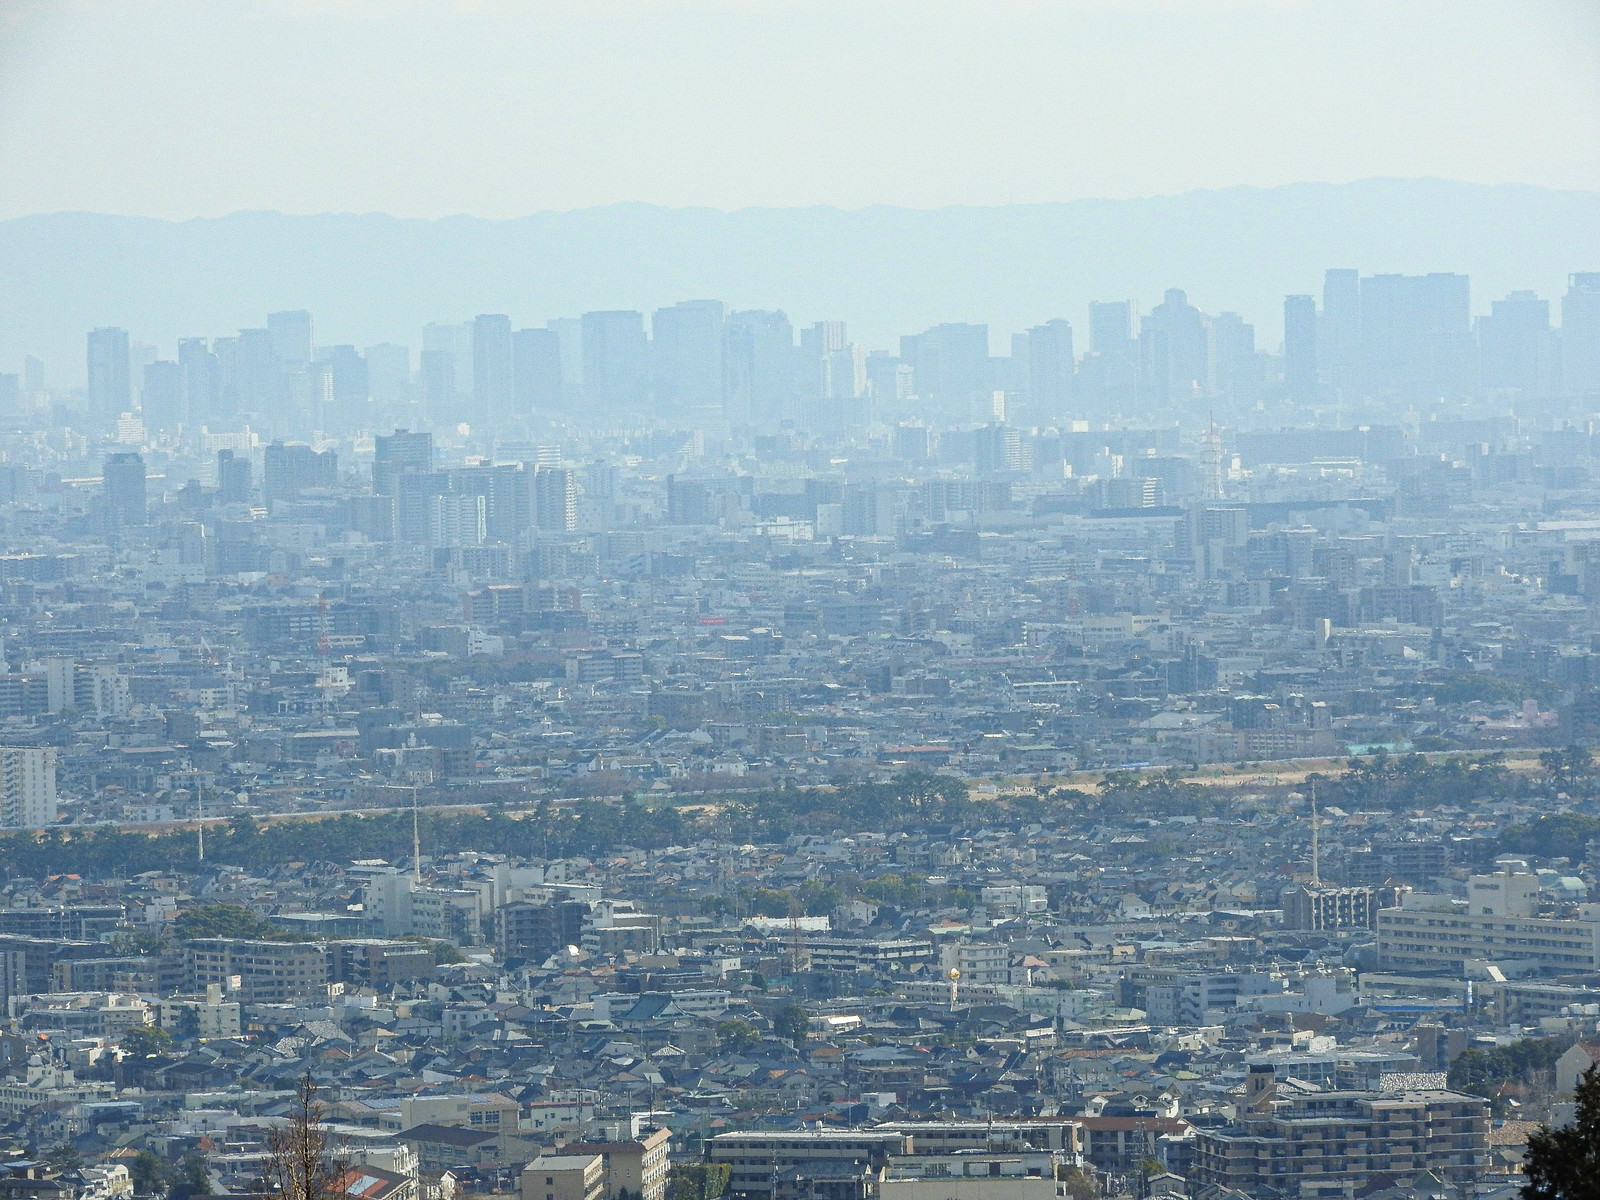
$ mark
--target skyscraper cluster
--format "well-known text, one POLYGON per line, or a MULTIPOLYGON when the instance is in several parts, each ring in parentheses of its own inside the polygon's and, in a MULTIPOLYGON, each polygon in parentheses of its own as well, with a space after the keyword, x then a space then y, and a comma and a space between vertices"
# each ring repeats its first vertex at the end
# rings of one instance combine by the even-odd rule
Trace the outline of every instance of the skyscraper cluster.
POLYGON ((1279 350, 1259 346, 1255 327, 1237 312, 1205 313, 1176 287, 1142 313, 1128 300, 1091 303, 1084 338, 1061 316, 1012 334, 1007 354, 997 354, 988 324, 949 321, 900 338, 893 352, 853 342, 843 320, 820 321, 797 329, 783 310, 727 310, 720 300, 687 300, 653 311, 605 310, 521 328, 506 314, 482 314, 465 323, 425 326, 418 355, 401 343, 317 345, 309 312, 269 313, 265 325, 229 337, 181 339, 171 359, 133 342, 124 328, 98 328, 87 334, 85 391, 68 395, 45 388, 43 363, 29 358, 22 375, 0 375, 0 406, 13 413, 50 403, 103 430, 131 418, 152 436, 241 426, 288 436, 314 430, 342 436, 395 424, 506 433, 543 419, 768 430, 791 426, 815 433, 858 433, 878 423, 918 420, 939 428, 1003 422, 1048 428, 1081 418, 1191 420, 1215 408, 1372 408, 1451 402, 1540 400, 1600 395, 1600 272, 1573 273, 1555 324, 1549 300, 1517 290, 1474 317, 1466 275, 1408 275, 1328 270, 1321 291, 1285 297, 1279 350))

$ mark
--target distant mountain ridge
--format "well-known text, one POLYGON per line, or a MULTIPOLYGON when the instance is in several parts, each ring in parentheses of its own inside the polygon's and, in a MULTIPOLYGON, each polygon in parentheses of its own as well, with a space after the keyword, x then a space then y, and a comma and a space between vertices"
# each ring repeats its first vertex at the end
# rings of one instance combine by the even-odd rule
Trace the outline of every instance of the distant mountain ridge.
POLYGON ((368 214, 289 215, 255 212, 179 222, 86 213, 39 215, 0 222, 0 371, 16 371, 25 352, 45 356, 51 382, 82 381, 84 331, 99 325, 121 325, 169 355, 178 336, 219 336, 260 324, 271 309, 308 308, 316 318, 319 344, 397 341, 417 347, 421 324, 505 311, 521 326, 602 307, 650 309, 685 298, 717 297, 737 308, 785 308, 796 325, 843 317, 857 341, 893 350, 896 336, 942 321, 988 321, 997 354, 1011 331, 1063 315, 1082 333, 1088 300, 1133 298, 1146 310, 1169 287, 1181 287, 1205 311, 1238 311, 1258 326, 1260 345, 1277 346, 1283 295, 1318 292, 1327 266, 1359 267, 1364 273, 1458 271, 1472 275, 1474 312, 1518 287, 1557 300, 1569 272, 1600 269, 1600 193, 1417 179, 1375 179, 1353 183, 1229 189, 1160 197, 992 207, 708 210, 627 204, 499 220, 460 216, 428 220, 368 214))

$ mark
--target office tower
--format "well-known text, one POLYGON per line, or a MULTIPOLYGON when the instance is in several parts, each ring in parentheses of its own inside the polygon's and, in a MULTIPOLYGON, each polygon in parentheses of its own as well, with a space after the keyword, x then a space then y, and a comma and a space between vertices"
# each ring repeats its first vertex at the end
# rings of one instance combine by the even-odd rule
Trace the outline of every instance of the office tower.
POLYGON ((677 416, 721 406, 724 305, 718 300, 690 300, 654 311, 651 322, 652 381, 657 410, 677 416))
POLYGON ((266 448, 264 455, 264 498, 269 504, 275 500, 296 498, 305 490, 334 488, 338 482, 337 452, 331 450, 316 452, 308 444, 275 441, 266 448))
POLYGON ((1571 274, 1568 289, 1562 300, 1561 355, 1563 390, 1566 395, 1577 397, 1600 397, 1600 271, 1571 274))
POLYGON ((87 399, 90 416, 108 424, 121 413, 132 409, 129 338, 127 332, 120 328, 98 328, 89 333, 87 340, 87 399))
POLYGON ((1063 319, 1055 319, 1026 331, 1026 390, 1029 403, 1028 411, 1033 420, 1044 425, 1057 425, 1066 419, 1073 400, 1073 389, 1076 367, 1071 325, 1063 319))
POLYGON ((108 514, 115 525, 121 527, 144 525, 148 522, 145 463, 141 455, 131 452, 120 452, 108 455, 103 468, 103 489, 108 514))
POLYGON ((141 412, 146 428, 153 432, 157 430, 175 431, 187 424, 184 371, 179 362, 159 360, 144 366, 141 395, 141 412))
POLYGON ((556 334, 559 340, 562 377, 562 397, 570 399, 582 395, 583 371, 582 327, 579 318, 556 318, 546 321, 546 328, 556 334))
POLYGON ((30 355, 25 357, 22 378, 23 391, 31 398, 46 390, 45 364, 35 356, 30 355))
POLYGON ((565 467, 539 466, 534 469, 533 487, 534 499, 534 521, 538 529, 551 532, 571 532, 577 528, 577 484, 575 472, 565 467))
POLYGON ((1091 302, 1088 309, 1089 329, 1089 352, 1078 365, 1078 392, 1081 398, 1102 408, 1125 412, 1135 403, 1137 379, 1137 348, 1132 338, 1132 305, 1130 301, 1091 302))
POLYGON ((248 457, 237 455, 231 449, 218 450, 216 464, 217 468, 218 498, 224 504, 245 504, 250 502, 253 485, 252 463, 248 457))
POLYGON ((991 424, 976 430, 974 434, 974 465, 978 474, 986 476, 996 474, 1020 472, 1025 469, 1025 450, 1020 431, 1005 424, 991 424))
POLYGON ((1549 304, 1530 291, 1519 291, 1491 304, 1491 314, 1478 318, 1477 337, 1479 348, 1479 384, 1484 393, 1513 392, 1525 398, 1540 398, 1555 395, 1559 360, 1558 344, 1549 320, 1549 304))
POLYGON ((896 356, 886 351, 873 351, 865 358, 864 369, 867 395, 871 402, 873 417, 878 420, 892 420, 904 415, 914 388, 911 368, 896 356))
POLYGON ((1360 281, 1362 385, 1369 395, 1421 401, 1460 397, 1470 392, 1474 353, 1471 336, 1469 282, 1465 275, 1437 273, 1424 276, 1381 275, 1364 278, 1360 281))
POLYGON ((1132 358, 1134 349, 1132 338, 1132 302, 1124 300, 1109 302, 1089 302, 1090 352, 1101 356, 1132 358))
POLYGON ((823 393, 826 398, 844 403, 841 409, 849 424, 864 423, 871 407, 847 403, 867 397, 866 356, 864 348, 854 343, 849 343, 828 352, 823 361, 823 393))
POLYGON ((410 347, 396 344, 383 343, 366 348, 363 356, 367 365, 368 391, 375 402, 386 407, 397 406, 408 402, 411 377, 410 347))
POLYGON ((1205 392, 1210 376, 1207 323, 1200 311, 1188 303, 1186 293, 1180 289, 1168 289, 1162 303, 1154 307, 1141 323, 1139 343, 1139 392, 1144 403, 1160 406, 1187 404, 1205 392))
POLYGON ((476 317, 472 323, 473 387, 475 423, 485 430, 508 418, 512 411, 513 379, 512 332, 510 318, 502 314, 484 314, 476 317))
POLYGON ((581 318, 584 393, 590 405, 603 412, 638 411, 645 406, 648 384, 648 349, 642 313, 630 310, 586 312, 581 318))
POLYGON ((0 747, 0 824, 14 828, 41 828, 54 824, 57 818, 56 749, 45 747, 0 747))
POLYGON ((1335 268, 1325 271, 1322 310, 1319 325, 1319 368, 1333 398, 1347 400, 1355 396, 1360 385, 1361 333, 1361 294, 1359 272, 1354 269, 1335 268))
POLYGON ((992 388, 987 324, 946 323, 930 328, 921 334, 901 338, 901 357, 912 365, 915 393, 924 412, 954 423, 988 421, 992 412, 992 388))
POLYGON ((178 361, 183 375, 184 407, 188 419, 196 424, 203 424, 217 414, 221 387, 221 362, 208 347, 205 338, 181 339, 178 344, 178 361))
POLYGON ((317 365, 328 371, 332 386, 332 396, 335 402, 341 405, 363 402, 368 399, 370 391, 368 367, 365 358, 351 344, 320 348, 317 365))
POLYGON ((799 394, 804 398, 811 399, 827 395, 826 365, 829 354, 844 348, 848 341, 846 325, 843 321, 826 321, 817 323, 800 331, 796 383, 799 394))
POLYGON ((1220 313, 1209 321, 1209 357, 1212 368, 1211 384, 1214 391, 1237 402, 1254 403, 1260 396, 1265 380, 1265 369, 1262 357, 1256 350, 1254 328, 1237 313, 1220 313))
POLYGON ((276 358, 273 336, 268 329, 241 329, 235 343, 231 375, 225 371, 225 392, 231 387, 234 411, 251 414, 279 414, 286 397, 286 390, 282 385, 283 376, 276 358))
POLYGON ((1318 379, 1318 323, 1315 297, 1308 295, 1292 295, 1285 298, 1283 308, 1284 330, 1284 348, 1283 367, 1286 396, 1291 403, 1304 404, 1314 403, 1317 397, 1318 379))
POLYGON ((394 477, 395 489, 394 527, 397 540, 410 545, 424 545, 430 536, 432 503, 434 497, 448 493, 450 489, 449 476, 444 472, 417 472, 403 471, 394 477))
POLYGON ((311 313, 301 310, 268 313, 267 329, 274 361, 281 368, 305 367, 311 362, 313 341, 311 313))
POLYGON ((448 350, 424 349, 420 355, 420 375, 425 409, 428 418, 434 421, 453 423, 460 420, 462 414, 458 403, 454 354, 448 350))
POLYGON ((423 431, 414 432, 404 429, 397 429, 390 435, 376 436, 373 469, 373 492, 382 495, 396 495, 398 488, 398 476, 409 473, 429 473, 433 468, 433 434, 423 431))
POLYGON ((784 311, 747 310, 728 314, 724 328, 723 409, 726 420, 734 426, 774 427, 794 414, 796 357, 792 327, 784 311))
POLYGON ((556 331, 546 328, 526 328, 512 334, 512 351, 513 399, 515 412, 522 417, 534 413, 549 413, 560 408, 563 392, 561 338, 556 331))

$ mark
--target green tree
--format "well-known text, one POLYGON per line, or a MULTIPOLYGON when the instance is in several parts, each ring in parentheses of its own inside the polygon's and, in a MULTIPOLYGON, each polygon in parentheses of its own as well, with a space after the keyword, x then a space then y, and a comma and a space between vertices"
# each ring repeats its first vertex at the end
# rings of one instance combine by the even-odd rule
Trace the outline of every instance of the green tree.
POLYGON ((1060 1166, 1057 1171, 1057 1181, 1063 1185, 1064 1194, 1072 1200, 1097 1200, 1101 1193, 1098 1182, 1093 1175, 1076 1166, 1060 1166))
POLYGON ((797 1051, 804 1048, 809 1032, 809 1017, 803 1008, 796 1005, 789 1005, 779 1011, 773 1019, 773 1031, 779 1037, 792 1042, 797 1051))
POLYGON ((149 1195, 168 1188, 171 1178, 171 1172, 169 1166, 158 1154, 148 1149, 141 1149, 129 1165, 134 1190, 136 1194, 149 1195))
POLYGON ((1522 1200, 1600 1200, 1600 1069, 1592 1065, 1581 1078, 1575 1091, 1576 1113, 1572 1125, 1556 1130, 1544 1124, 1529 1137, 1523 1165, 1527 1179, 1521 1190, 1522 1200))
POLYGON ((731 1164, 695 1162, 675 1165, 671 1169, 667 1185, 667 1200, 718 1200, 724 1193, 731 1174, 731 1164))
POLYGON ((741 1019, 735 1018, 719 1023, 716 1030, 719 1048, 728 1052, 738 1053, 758 1045, 760 1041, 759 1032, 749 1023, 741 1019))
POLYGON ((47 1151, 43 1157, 44 1161, 60 1172, 65 1172, 80 1169, 86 1165, 84 1158, 70 1141, 63 1141, 47 1151))
POLYGON ((172 1188, 169 1200, 184 1200, 188 1197, 197 1196, 209 1196, 214 1194, 209 1168, 204 1156, 196 1151, 184 1155, 177 1179, 172 1188))
POLYGON ((180 940, 186 941, 203 937, 261 938, 282 939, 285 932, 248 908, 232 904, 211 904, 195 906, 184 911, 173 921, 173 931, 180 940))
POLYGON ((171 1035, 162 1027, 151 1025, 137 1025, 129 1028, 120 1038, 120 1045, 124 1054, 130 1059, 141 1060, 166 1054, 171 1050, 173 1043, 171 1035))

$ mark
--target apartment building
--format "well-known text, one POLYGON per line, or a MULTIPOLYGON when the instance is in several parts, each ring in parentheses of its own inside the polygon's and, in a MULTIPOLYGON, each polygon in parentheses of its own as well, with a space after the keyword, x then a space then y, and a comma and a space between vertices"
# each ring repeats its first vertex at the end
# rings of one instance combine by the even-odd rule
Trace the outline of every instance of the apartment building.
POLYGON ((1379 966, 1380 970, 1458 973, 1469 960, 1487 961, 1517 973, 1549 972, 1580 973, 1600 970, 1600 905, 1580 904, 1541 912, 1538 877, 1517 860, 1504 860, 1498 873, 1470 877, 1466 901, 1432 893, 1411 893, 1397 907, 1380 910, 1377 922, 1379 966))
POLYGON ((1479 1097, 1442 1089, 1377 1092, 1311 1091, 1280 1095, 1272 1067, 1252 1066, 1246 1087, 1246 1106, 1234 1125, 1197 1131, 1192 1180, 1235 1189, 1251 1196, 1340 1197, 1364 1192, 1380 1177, 1412 1177, 1427 1170, 1449 1180, 1469 1180, 1481 1172, 1487 1161, 1488 1117, 1486 1103, 1479 1097))

